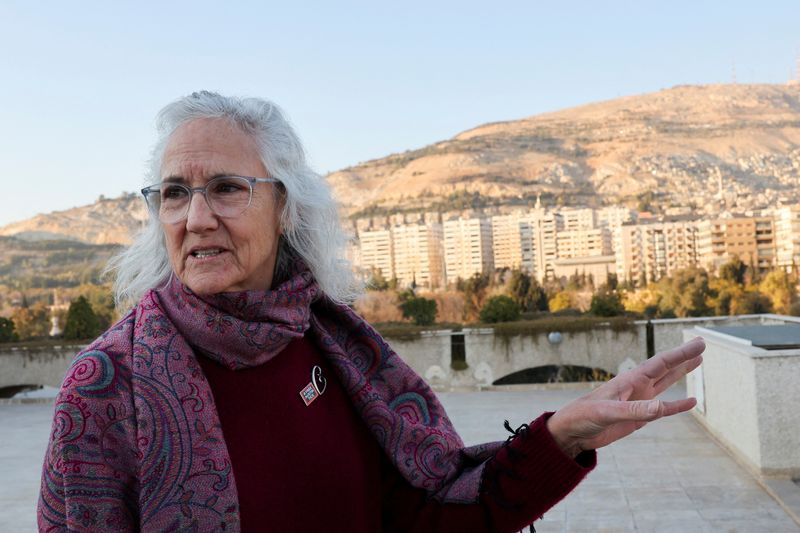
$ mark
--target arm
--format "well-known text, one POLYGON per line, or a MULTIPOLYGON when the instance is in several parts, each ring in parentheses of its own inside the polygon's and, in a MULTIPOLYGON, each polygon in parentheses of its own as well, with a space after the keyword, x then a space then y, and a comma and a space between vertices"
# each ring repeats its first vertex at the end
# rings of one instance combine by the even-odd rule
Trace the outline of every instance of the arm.
POLYGON ((574 459, 565 455, 548 431, 546 422, 552 413, 546 413, 521 430, 487 462, 484 472, 479 501, 473 504, 443 503, 427 497, 425 491, 413 488, 398 475, 391 465, 384 465, 383 486, 384 526, 386 531, 445 532, 483 531, 488 532, 516 532, 534 521, 569 493, 595 467, 596 457, 595 452, 586 452, 574 459))
POLYGON ((696 404, 694 397, 667 403, 653 398, 701 364, 704 342, 698 338, 675 349, 659 354, 631 371, 620 375, 553 414, 548 413, 538 418, 507 445, 499 449, 485 466, 479 502, 471 505, 443 504, 425 498, 422 490, 412 499, 401 490, 396 493, 401 495, 390 506, 401 525, 398 531, 517 531, 537 518, 568 494, 596 464, 595 450, 622 438, 656 419, 686 411, 696 404))

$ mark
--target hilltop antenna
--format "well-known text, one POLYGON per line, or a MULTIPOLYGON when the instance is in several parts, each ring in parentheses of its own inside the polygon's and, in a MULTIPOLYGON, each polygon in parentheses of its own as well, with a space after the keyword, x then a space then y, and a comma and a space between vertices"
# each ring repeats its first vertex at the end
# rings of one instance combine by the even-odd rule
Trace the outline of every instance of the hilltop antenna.
POLYGON ((732 84, 736 84, 737 82, 736 71, 736 67, 735 60, 733 60, 732 63, 731 72, 732 84))

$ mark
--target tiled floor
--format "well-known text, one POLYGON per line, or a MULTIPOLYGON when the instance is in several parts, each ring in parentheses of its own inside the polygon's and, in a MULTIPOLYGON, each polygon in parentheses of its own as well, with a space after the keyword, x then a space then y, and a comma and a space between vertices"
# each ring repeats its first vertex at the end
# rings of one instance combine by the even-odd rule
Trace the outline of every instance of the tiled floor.
MULTIPOLYGON (((578 488, 536 523, 537 532, 702 532, 797 532, 800 528, 772 497, 759 486, 753 477, 720 448, 687 413, 650 424, 627 438, 599 451, 597 467, 578 488)), ((474 393, 450 393, 441 395, 454 423, 469 444, 502 436, 502 417, 508 417, 514 426, 538 415, 540 411, 553 410, 580 395, 582 391, 553 391, 495 392, 474 393)), ((666 392, 668 396, 677 397, 683 392, 677 388, 666 392)))
MULTIPOLYGON (((784 510, 686 414, 651 424, 626 439, 599 451, 598 466, 576 490, 544 516, 536 525, 537 532, 738 532, 794 532, 800 529, 784 510)), ((0 532, 35 531, 35 511, 41 464, 51 423, 52 407, 46 404, 0 405, 0 532)), ((514 427, 535 417, 543 411, 554 410, 583 393, 579 390, 514 391, 470 393, 444 393, 440 395, 454 423, 468 445, 507 437, 501 423, 507 418, 514 427)), ((666 394, 676 396, 682 392, 676 388, 666 394)))

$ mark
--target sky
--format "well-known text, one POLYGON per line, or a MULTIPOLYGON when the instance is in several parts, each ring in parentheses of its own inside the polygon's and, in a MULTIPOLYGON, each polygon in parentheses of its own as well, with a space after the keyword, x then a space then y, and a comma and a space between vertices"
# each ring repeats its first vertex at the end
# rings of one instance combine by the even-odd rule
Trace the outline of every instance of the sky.
POLYGON ((734 77, 738 83, 783 83, 797 75, 800 44, 800 1, 617 1, 433 2, 325 2, 89 1, 72 2, 0 0, 0 162, 4 168, 0 193, 0 226, 46 212, 92 203, 100 194, 111 197, 143 187, 145 163, 155 138, 154 118, 161 106, 198 89, 271 99, 285 110, 301 136, 314 168, 322 174, 393 153, 418 148, 487 122, 515 119, 600 100, 651 92, 681 84, 731 83, 734 77))

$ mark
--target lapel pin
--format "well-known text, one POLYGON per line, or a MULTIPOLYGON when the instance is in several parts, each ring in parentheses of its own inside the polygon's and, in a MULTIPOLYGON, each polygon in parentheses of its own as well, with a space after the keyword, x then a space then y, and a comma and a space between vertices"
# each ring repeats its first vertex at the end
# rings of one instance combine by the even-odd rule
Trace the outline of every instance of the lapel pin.
POLYGON ((311 380, 299 393, 306 406, 308 406, 321 395, 324 393, 327 387, 327 379, 323 376, 321 367, 316 365, 312 368, 311 375, 311 380))

